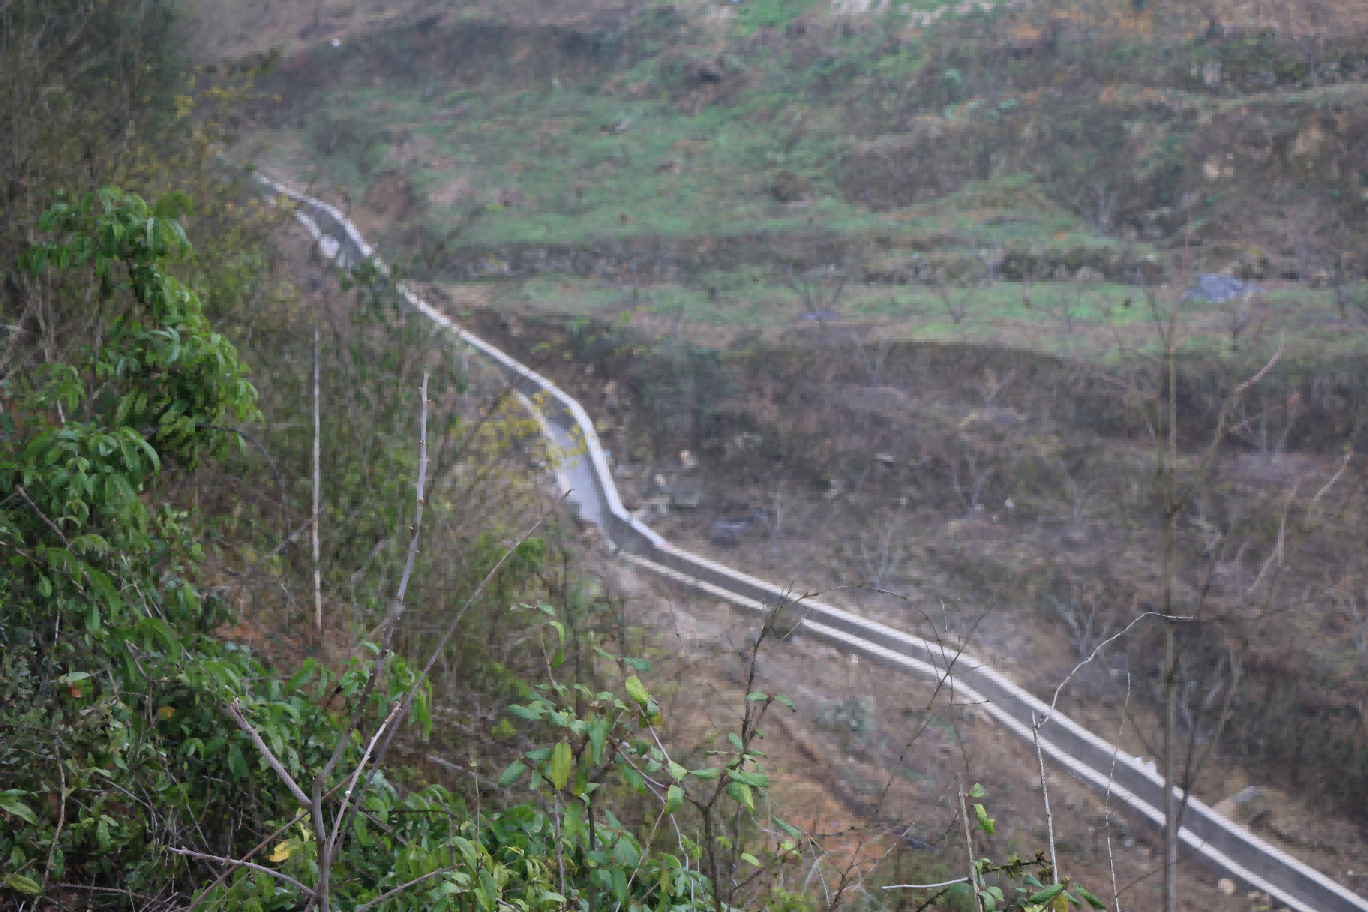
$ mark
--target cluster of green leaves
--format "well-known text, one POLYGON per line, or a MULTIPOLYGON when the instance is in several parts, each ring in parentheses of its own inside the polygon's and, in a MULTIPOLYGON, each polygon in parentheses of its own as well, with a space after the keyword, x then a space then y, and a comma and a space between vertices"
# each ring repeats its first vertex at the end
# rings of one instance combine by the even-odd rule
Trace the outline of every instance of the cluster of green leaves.
MULTIPOLYGON (((736 883, 748 883, 763 869, 792 860, 801 850, 803 835, 796 827, 774 818, 781 840, 778 851, 749 846, 745 824, 753 824, 758 800, 770 785, 761 763, 766 755, 754 746, 763 712, 775 701, 795 711, 787 696, 749 692, 740 730, 727 732, 727 749, 706 751, 706 762, 692 769, 670 757, 659 735, 661 708, 634 672, 623 680, 624 697, 608 690, 597 692, 581 684, 569 685, 554 681, 539 686, 530 702, 509 707, 509 712, 522 720, 548 726, 555 744, 528 751, 503 772, 499 785, 511 786, 525 778, 535 792, 548 785, 558 809, 564 801, 567 820, 588 816, 591 847, 600 845, 593 823, 601 792, 616 788, 638 796, 653 796, 659 808, 650 832, 654 835, 668 819, 678 842, 679 856, 663 854, 648 863, 658 869, 658 878, 639 861, 627 877, 602 870, 591 881, 622 903, 669 908, 680 898, 685 875, 704 877, 715 908, 720 909, 736 896, 736 883), (738 862, 750 873, 737 877, 738 862), (702 830, 697 840, 684 834, 702 830)), ((647 660, 613 655, 595 646, 599 659, 626 672, 650 671, 647 660)), ((600 867, 616 856, 613 841, 588 858, 600 867)), ((549 622, 563 642, 565 630, 554 618, 549 622)), ((563 648, 552 663, 563 661, 563 648)))
MULTIPOLYGON (((1107 905, 1080 885, 1071 885, 1069 878, 1055 879, 1052 863, 1042 851, 1030 860, 1014 854, 1001 863, 995 863, 988 857, 975 858, 971 883, 967 880, 948 887, 938 895, 948 897, 968 897, 976 894, 983 912, 1068 912, 1070 906, 1106 911, 1107 905), (995 876, 1004 886, 986 881, 989 876, 995 876)), ((992 836, 996 830, 996 820, 990 816, 984 804, 974 803, 968 806, 972 816, 971 829, 992 836)), ((976 782, 966 794, 971 798, 983 798, 986 793, 982 785, 976 782)))
POLYGON ((255 394, 231 344, 210 330, 195 295, 164 271, 164 261, 189 249, 182 228, 161 205, 161 213, 135 195, 109 189, 54 204, 39 226, 58 237, 29 249, 23 264, 36 277, 47 267, 86 269, 99 288, 99 330, 69 361, 51 363, 4 415, 9 442, 0 463, 0 660, 0 769, 7 785, 0 839, 4 887, 33 894, 64 880, 102 881, 124 890, 156 889, 184 873, 184 864, 159 849, 161 839, 232 846, 243 814, 270 816, 275 806, 245 735, 224 733, 220 704, 242 694, 259 696, 291 766, 299 769, 317 760, 327 719, 312 702, 275 684, 249 654, 211 637, 226 613, 198 591, 193 578, 202 554, 181 511, 154 508, 149 493, 171 462, 191 463, 222 448, 225 423, 255 416, 255 394))
MULTIPOLYGON (((0 668, 0 772, 0 895, 48 895, 72 882, 105 890, 96 897, 111 905, 172 890, 201 908, 292 909, 304 902, 320 873, 317 845, 293 799, 266 756, 267 749, 288 776, 306 782, 341 745, 333 793, 345 784, 366 749, 360 729, 342 725, 342 712, 363 720, 386 718, 410 692, 420 738, 430 731, 430 689, 398 655, 352 661, 336 683, 311 660, 289 681, 279 679, 247 652, 212 636, 228 613, 194 585, 201 553, 182 512, 153 509, 151 493, 167 469, 216 455, 228 423, 256 418, 255 393, 232 346, 209 329, 196 296, 165 271, 164 260, 189 252, 172 198, 152 207, 135 195, 110 189, 53 205, 40 227, 57 236, 28 250, 23 265, 39 278, 47 267, 87 270, 99 292, 98 331, 68 362, 58 363, 4 415, 12 443, 0 465, 0 668), (240 866, 206 886, 201 856, 248 860, 274 830, 273 868, 240 866), (238 712, 266 750, 227 719, 238 712), (380 687, 369 686, 376 668, 384 672, 380 687)), ((362 808, 332 864, 333 895, 344 910, 383 900, 388 908, 546 911, 596 895, 660 892, 662 909, 688 906, 709 890, 695 866, 645 849, 611 813, 547 813, 530 805, 472 819, 460 799, 435 786, 406 794, 378 770, 356 798, 362 808)), ((542 561, 542 545, 531 541, 513 555, 514 571, 529 573, 542 561)), ((351 799, 355 782, 333 802, 351 799)))

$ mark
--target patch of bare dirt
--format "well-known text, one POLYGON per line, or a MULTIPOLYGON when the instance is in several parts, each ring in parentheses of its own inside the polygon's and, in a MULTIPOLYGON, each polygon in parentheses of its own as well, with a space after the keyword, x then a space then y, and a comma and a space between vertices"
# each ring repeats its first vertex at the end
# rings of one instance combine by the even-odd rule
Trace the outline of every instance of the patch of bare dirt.
MULTIPOLYGON (((787 693, 799 708, 795 714, 774 706, 764 726, 774 813, 816 835, 833 865, 844 865, 859 854, 866 875, 878 864, 881 876, 903 879, 933 869, 957 872, 965 866, 966 850, 955 817, 954 777, 957 772, 987 788, 986 806, 999 822, 995 837, 978 836, 976 851, 1000 859, 1013 852, 1030 855, 1047 845, 1045 812, 1034 753, 970 706, 952 705, 927 682, 888 673, 824 646, 796 639, 762 651, 761 690, 787 693)), ((611 569, 614 586, 627 595, 633 621, 646 627, 660 681, 669 681, 666 714, 673 751, 707 748, 734 724, 733 709, 744 699, 741 651, 758 629, 756 619, 618 564, 611 569)), ((1050 801, 1062 871, 1107 900, 1113 898, 1106 837, 1110 827, 1116 876, 1123 907, 1141 912, 1160 908, 1157 838, 1069 778, 1049 774, 1050 801)), ((1215 876, 1197 867, 1183 867, 1181 909, 1245 912, 1270 904, 1257 895, 1223 893, 1215 876)))

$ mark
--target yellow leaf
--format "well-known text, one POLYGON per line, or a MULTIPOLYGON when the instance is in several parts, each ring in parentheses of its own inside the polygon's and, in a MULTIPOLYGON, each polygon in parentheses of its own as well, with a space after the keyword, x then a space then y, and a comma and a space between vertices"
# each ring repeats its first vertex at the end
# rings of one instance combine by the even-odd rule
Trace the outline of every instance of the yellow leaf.
POLYGON ((1068 912, 1068 898, 1062 891, 1054 900, 1052 905, 1055 912, 1068 912))
POLYGON ((276 846, 270 858, 271 861, 277 863, 282 862, 288 859, 292 853, 294 847, 292 839, 276 846))
POLYGON ((172 718, 175 713, 175 708, 170 706, 163 706, 158 712, 158 719, 165 720, 172 718))

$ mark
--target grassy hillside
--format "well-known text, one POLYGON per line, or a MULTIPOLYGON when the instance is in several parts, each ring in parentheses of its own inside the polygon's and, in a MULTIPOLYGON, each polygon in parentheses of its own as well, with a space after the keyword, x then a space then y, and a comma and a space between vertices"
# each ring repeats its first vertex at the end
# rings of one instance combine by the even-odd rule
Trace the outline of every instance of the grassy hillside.
MULTIPOLYGON (((1059 347, 1060 327, 1106 333, 1133 320, 1123 305, 1144 284, 1173 298, 1199 272, 1223 272, 1262 283, 1265 328, 1291 330, 1294 347, 1307 353, 1355 351, 1363 330, 1365 127, 1362 99, 1368 44, 1343 30, 1331 38, 1246 17, 1204 22, 1153 5, 1137 15, 1130 3, 981 9, 754 0, 743 4, 586 5, 574 16, 467 4, 413 20, 420 8, 367 30, 336 16, 313 39, 296 39, 271 88, 280 94, 241 153, 343 195, 367 230, 419 259, 419 272, 437 281, 479 285, 498 304, 614 316, 627 310, 673 323, 781 332, 824 310, 908 336, 1059 347)), ((1209 348, 1242 315, 1209 307, 1209 348)), ((1351 30, 1356 8, 1349 6, 1333 21, 1351 30)))

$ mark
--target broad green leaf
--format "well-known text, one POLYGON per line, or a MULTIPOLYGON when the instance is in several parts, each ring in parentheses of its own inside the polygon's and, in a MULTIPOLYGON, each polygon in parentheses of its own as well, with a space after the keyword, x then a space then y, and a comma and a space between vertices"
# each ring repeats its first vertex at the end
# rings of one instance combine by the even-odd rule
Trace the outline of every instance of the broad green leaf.
POLYGON ((760 867, 760 861, 752 854, 743 852, 740 857, 744 861, 756 867, 760 867))
POLYGON ((1029 903, 1042 905, 1050 902, 1062 893, 1065 886, 1061 883, 1057 883, 1045 888, 1029 896, 1026 901, 1029 903))
POLYGON ((985 794, 985 791, 983 787, 980 783, 975 783, 968 793, 968 797, 975 798, 983 798, 985 794))
POLYGON ((993 835, 995 828, 995 821, 987 815, 986 809, 980 804, 973 804, 979 828, 989 835, 993 835))
POLYGON ((624 685, 629 695, 644 708, 650 701, 649 694, 640 680, 637 676, 633 675, 627 678, 624 685))
POLYGON ((682 789, 677 785, 670 785, 667 791, 666 813, 672 813, 679 809, 683 802, 684 794, 682 789))
POLYGON ((594 720, 590 728, 588 741, 591 753, 591 760, 597 765, 603 758, 606 747, 606 738, 609 727, 609 720, 605 718, 599 718, 594 720))
POLYGON ((0 793, 0 809, 21 818, 31 824, 37 824, 37 819, 32 810, 19 800, 20 797, 29 794, 23 791, 15 789, 11 789, 0 793))
POLYGON ((758 771, 750 771, 738 769, 727 769, 728 777, 734 781, 756 788, 766 788, 769 784, 767 777, 763 772, 758 771))
POLYGON ((554 747, 551 760, 551 782, 556 789, 563 789, 569 780, 574 764, 570 745, 565 741, 560 741, 554 747))
POLYGON ((718 778, 720 771, 715 768, 702 768, 689 771, 689 775, 701 780, 712 780, 718 778))
POLYGON ((671 759, 668 763, 668 768, 672 777, 677 780, 681 780, 688 775, 688 770, 681 765, 671 759))
POLYGON ((498 785, 504 788, 508 788, 515 784, 522 775, 529 768, 521 761, 515 761, 502 773, 498 780, 498 785))
POLYGON ((791 711, 797 712, 797 707, 789 697, 785 694, 779 694, 774 698, 791 711))
POLYGON ((1092 894, 1085 888, 1081 886, 1075 886, 1076 892, 1094 909, 1099 910, 1099 912, 1106 912, 1108 906, 1098 898, 1092 894))
POLYGON ((4 881, 0 881, 0 887, 6 887, 14 889, 29 895, 38 895, 41 889, 39 884, 27 876, 18 874, 8 876, 4 881))
POLYGON ((746 701, 751 702, 762 702, 768 700, 769 696, 761 691, 749 693, 746 697, 746 701))

